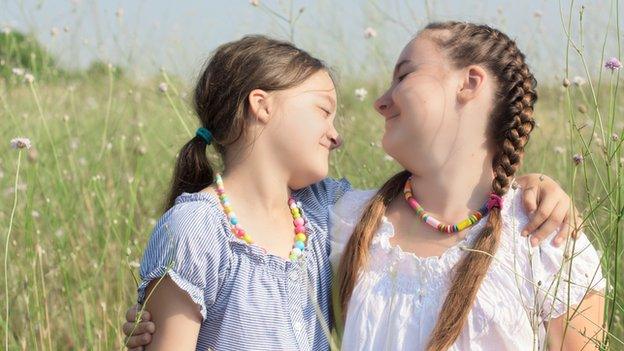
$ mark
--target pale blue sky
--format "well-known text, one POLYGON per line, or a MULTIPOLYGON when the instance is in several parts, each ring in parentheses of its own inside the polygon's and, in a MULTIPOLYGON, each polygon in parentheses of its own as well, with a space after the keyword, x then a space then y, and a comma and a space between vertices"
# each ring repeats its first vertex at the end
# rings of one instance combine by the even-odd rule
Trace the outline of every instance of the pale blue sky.
MULTIPOLYGON (((228 1, 177 1, 155 0, 112 1, 82 0, 0 0, 0 28, 8 27, 35 33, 46 46, 58 56, 64 65, 70 67, 83 66, 95 58, 125 66, 138 77, 147 77, 162 67, 187 79, 192 78, 205 58, 217 45, 249 33, 262 33, 287 38, 287 32, 281 29, 278 20, 261 7, 253 7, 248 0, 228 1), (56 36, 50 35, 53 28, 59 29, 56 36)), ((365 1, 293 0, 293 9, 295 14, 301 7, 305 8, 295 28, 295 43, 322 57, 344 74, 364 76, 389 69, 401 48, 415 31, 430 19, 437 20, 455 19, 483 22, 496 26, 518 40, 540 78, 550 78, 563 73, 565 39, 559 15, 559 4, 568 12, 569 0, 538 0, 522 1, 492 0, 470 1, 449 0, 385 1, 365 1), (364 38, 363 31, 370 26, 377 30, 378 36, 368 40, 364 38)), ((590 61, 595 69, 599 69, 601 48, 612 1, 608 0, 575 1, 576 13, 582 4, 586 7, 585 26, 587 51, 594 53, 590 61)), ((289 1, 260 1, 263 5, 284 13, 288 12, 289 1)), ((618 56, 615 35, 610 35, 606 56, 618 56)))

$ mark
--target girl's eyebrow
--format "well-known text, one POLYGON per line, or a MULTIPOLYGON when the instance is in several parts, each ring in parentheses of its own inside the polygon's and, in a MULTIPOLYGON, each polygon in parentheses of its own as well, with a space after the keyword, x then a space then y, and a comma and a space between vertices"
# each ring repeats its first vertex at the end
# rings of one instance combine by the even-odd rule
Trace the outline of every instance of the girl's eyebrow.
POLYGON ((333 99, 328 95, 324 93, 319 93, 321 92, 317 93, 318 96, 323 98, 329 102, 332 107, 332 109, 336 107, 336 101, 333 99))
POLYGON ((412 60, 404 59, 397 64, 394 69, 393 75, 396 76, 401 66, 407 63, 410 63, 411 61, 412 60))

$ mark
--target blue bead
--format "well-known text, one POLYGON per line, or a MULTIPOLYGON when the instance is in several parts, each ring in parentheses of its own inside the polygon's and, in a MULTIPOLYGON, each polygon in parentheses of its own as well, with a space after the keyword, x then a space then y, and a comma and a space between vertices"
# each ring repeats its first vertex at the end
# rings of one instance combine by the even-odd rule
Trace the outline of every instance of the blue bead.
POLYGON ((301 241, 296 241, 295 243, 295 247, 299 248, 300 250, 304 250, 305 248, 305 244, 301 241))
POLYGON ((232 217, 230 220, 231 224, 234 225, 238 224, 238 219, 236 217, 232 217))

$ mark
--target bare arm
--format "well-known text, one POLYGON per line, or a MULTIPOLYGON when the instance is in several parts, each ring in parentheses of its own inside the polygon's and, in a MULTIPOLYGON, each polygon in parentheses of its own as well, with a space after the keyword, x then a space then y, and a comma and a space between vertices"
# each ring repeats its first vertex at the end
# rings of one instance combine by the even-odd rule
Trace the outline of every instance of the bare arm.
POLYGON ((152 281, 147 290, 147 295, 149 298, 146 303, 146 309, 150 311, 152 321, 158 326, 153 335, 151 343, 145 346, 145 350, 183 350, 195 351, 202 318, 197 305, 191 299, 186 292, 181 289, 167 276, 160 281, 154 290, 157 280, 152 281))
POLYGON ((597 342, 601 341, 603 336, 603 331, 601 327, 603 323, 603 319, 604 297, 597 293, 592 292, 588 294, 579 305, 579 308, 571 307, 568 313, 549 321, 549 330, 548 335, 549 345, 549 349, 553 351, 558 350, 570 351, 575 350, 599 350, 597 342), (568 317, 571 320, 567 321, 568 317))

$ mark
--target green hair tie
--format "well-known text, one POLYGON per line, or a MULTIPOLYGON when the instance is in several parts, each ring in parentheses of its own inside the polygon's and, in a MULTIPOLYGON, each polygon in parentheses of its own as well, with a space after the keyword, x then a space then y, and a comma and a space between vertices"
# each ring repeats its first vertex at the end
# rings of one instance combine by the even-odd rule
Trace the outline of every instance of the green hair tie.
POLYGON ((203 127, 199 127, 196 132, 196 136, 198 136, 203 139, 206 143, 206 144, 210 145, 212 141, 213 137, 212 133, 207 129, 203 127))

